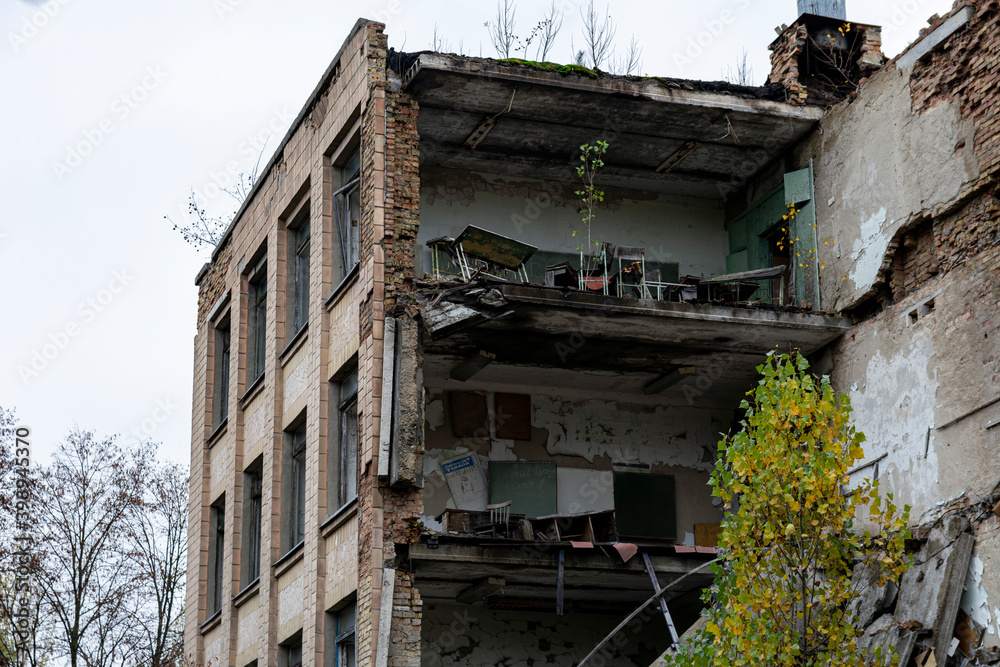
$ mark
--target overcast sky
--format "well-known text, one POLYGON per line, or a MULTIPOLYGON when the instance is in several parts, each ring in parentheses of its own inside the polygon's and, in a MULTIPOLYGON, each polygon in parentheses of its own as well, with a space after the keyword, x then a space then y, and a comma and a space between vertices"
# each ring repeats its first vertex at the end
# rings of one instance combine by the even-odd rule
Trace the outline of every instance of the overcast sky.
MULTIPOLYGON (((359 16, 386 22, 391 47, 412 51, 429 49, 436 24, 448 50, 494 56, 483 22, 495 12, 494 1, 364 0, 353 1, 177 0, 156 3, 119 0, 8 1, 0 5, 0 85, 5 136, 0 171, 4 194, 0 228, 0 351, 0 406, 16 408, 22 423, 32 429, 36 456, 44 460, 72 425, 162 442, 165 456, 187 463, 190 447, 192 354, 197 295, 193 279, 208 255, 188 246, 163 217, 184 220, 187 194, 193 187, 212 211, 222 212, 236 205, 214 189, 213 178, 224 178, 228 168, 248 169, 269 135, 268 158, 359 16)), ((608 5, 623 46, 633 34, 642 47, 642 71, 651 75, 718 80, 747 50, 757 85, 763 83, 769 70, 767 45, 775 38, 774 27, 797 17, 795 0, 704 0, 700 2, 614 0, 608 5)), ((885 52, 893 56, 915 37, 930 15, 949 11, 951 0, 905 0, 859 3, 848 2, 848 15, 853 21, 885 25, 885 52)), ((571 41, 580 44, 579 0, 559 0, 569 9, 551 61, 572 61, 571 41)), ((541 16, 544 3, 520 1, 517 32, 526 33, 541 16)))

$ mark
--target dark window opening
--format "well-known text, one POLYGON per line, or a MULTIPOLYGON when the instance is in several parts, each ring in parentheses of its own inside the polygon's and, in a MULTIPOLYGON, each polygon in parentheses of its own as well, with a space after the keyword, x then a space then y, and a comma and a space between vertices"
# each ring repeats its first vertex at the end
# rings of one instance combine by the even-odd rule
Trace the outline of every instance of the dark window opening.
POLYGON ((230 320, 228 314, 214 330, 214 365, 213 378, 214 384, 213 407, 213 418, 212 422, 213 430, 219 427, 228 416, 229 400, 230 368, 230 320))
POLYGON ((247 375, 248 386, 253 384, 264 373, 265 365, 266 321, 267 309, 267 290, 266 265, 262 263, 255 272, 249 283, 248 302, 249 313, 248 332, 247 375))
POLYGON ((287 315, 288 329, 287 334, 289 341, 307 324, 309 307, 310 238, 309 207, 307 203, 303 214, 294 226, 288 229, 289 269, 287 299, 287 315))

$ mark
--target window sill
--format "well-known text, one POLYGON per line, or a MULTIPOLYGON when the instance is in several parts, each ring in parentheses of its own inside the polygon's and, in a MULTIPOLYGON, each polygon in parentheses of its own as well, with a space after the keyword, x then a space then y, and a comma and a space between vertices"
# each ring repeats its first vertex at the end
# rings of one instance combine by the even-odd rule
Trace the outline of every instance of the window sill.
POLYGON ((227 431, 228 421, 228 415, 212 432, 206 441, 206 447, 210 449, 220 440, 222 435, 227 431))
POLYGON ((253 398, 264 388, 265 373, 261 373, 250 385, 244 394, 239 400, 242 407, 253 398))
POLYGON ((358 262, 347 274, 338 285, 334 288, 332 292, 325 302, 327 308, 331 307, 341 294, 342 295, 356 280, 360 272, 360 262, 358 262))
POLYGON ((279 577, 290 569, 296 563, 304 557, 304 539, 275 562, 272 567, 274 571, 275 577, 279 577))
POLYGON ((326 538, 356 514, 358 506, 358 499, 356 498, 340 508, 324 521, 320 526, 320 533, 322 538, 326 538))
POLYGON ((212 614, 200 627, 201 634, 206 634, 221 623, 221 608, 212 614))
POLYGON ((260 577, 258 576, 254 581, 249 584, 233 598, 232 602, 237 609, 239 607, 256 594, 259 590, 260 577))
POLYGON ((296 352, 308 338, 308 323, 307 321, 292 338, 283 351, 279 355, 278 359, 282 364, 296 352))

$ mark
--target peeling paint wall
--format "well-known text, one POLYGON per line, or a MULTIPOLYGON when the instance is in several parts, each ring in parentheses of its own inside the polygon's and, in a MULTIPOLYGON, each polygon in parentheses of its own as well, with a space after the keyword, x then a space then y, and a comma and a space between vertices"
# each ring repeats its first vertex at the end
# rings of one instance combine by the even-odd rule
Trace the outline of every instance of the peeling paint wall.
POLYGON ((675 477, 678 539, 693 544, 694 523, 719 523, 722 514, 713 506, 708 481, 720 432, 728 431, 734 415, 729 411, 632 404, 608 399, 566 400, 554 395, 536 394, 531 395, 531 441, 503 440, 488 436, 496 430, 485 424, 480 438, 456 438, 452 432, 448 412, 447 392, 432 388, 427 396, 424 467, 424 524, 433 529, 442 528, 434 517, 454 504, 439 463, 462 452, 476 451, 487 467, 490 461, 556 461, 558 512, 569 514, 613 508, 612 463, 638 463, 650 465, 652 474, 671 474, 675 477))
POLYGON ((866 435, 865 460, 871 461, 885 453, 886 457, 879 465, 881 482, 888 485, 887 490, 895 493, 898 500, 913 507, 912 513, 916 517, 933 507, 938 479, 938 458, 933 433, 937 388, 933 338, 928 328, 912 329, 896 322, 895 331, 886 329, 870 329, 870 340, 865 341, 866 353, 855 357, 850 368, 839 367, 835 376, 851 380, 851 384, 846 388, 854 409, 854 425, 866 435))
POLYGON ((920 115, 912 109, 908 71, 890 69, 877 74, 861 88, 858 99, 838 105, 820 122, 819 129, 798 149, 797 164, 814 160, 818 232, 821 269, 822 303, 833 304, 837 311, 852 307, 873 289, 891 240, 900 228, 922 212, 955 198, 965 183, 975 178, 979 171, 973 149, 974 125, 963 118, 959 104, 947 101, 920 115))
MULTIPOLYGON (((516 181, 497 176, 444 170, 425 170, 421 176, 421 222, 418 239, 423 253, 423 271, 431 271, 430 253, 425 244, 429 240, 444 236, 455 238, 470 224, 537 246, 541 252, 577 253, 581 243, 586 246, 586 235, 573 237, 573 232, 583 229, 578 210, 579 201, 569 184, 516 181)), ((724 273, 728 242, 721 202, 698 199, 675 200, 649 193, 618 193, 607 191, 593 226, 593 240, 645 248, 647 261, 678 263, 680 275, 708 276, 724 273)))

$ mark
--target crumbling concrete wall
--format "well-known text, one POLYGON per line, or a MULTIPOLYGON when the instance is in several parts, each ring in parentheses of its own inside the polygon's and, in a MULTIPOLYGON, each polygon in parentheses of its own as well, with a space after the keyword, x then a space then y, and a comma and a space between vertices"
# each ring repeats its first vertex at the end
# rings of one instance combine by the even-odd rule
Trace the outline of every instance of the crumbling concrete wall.
MULTIPOLYGON (((421 177, 421 226, 419 236, 423 273, 431 270, 430 250, 423 243, 442 236, 457 237, 467 225, 475 225, 535 246, 541 251, 574 254, 587 237, 573 236, 573 232, 584 230, 578 211, 579 201, 572 184, 514 179, 492 175, 424 168, 421 177)), ((710 276, 725 273, 728 239, 721 203, 693 198, 681 199, 658 196, 654 193, 614 192, 608 189, 592 228, 593 240, 620 245, 645 247, 647 261, 678 263, 680 275, 710 276)), ((573 175, 567 168, 567 178, 573 175)))
MULTIPOLYGON (((999 635, 1000 581, 985 565, 1000 562, 1000 542, 996 540, 997 518, 991 513, 1000 477, 995 461, 1000 413, 1000 321, 995 317, 1000 300, 1000 130, 994 114, 1000 99, 1000 26, 997 0, 961 1, 955 9, 968 11, 969 22, 904 70, 890 65, 861 87, 858 98, 835 107, 794 156, 798 164, 814 161, 823 304, 856 315, 859 325, 834 346, 832 377, 837 388, 851 396, 856 426, 867 435, 865 460, 876 461, 885 490, 912 507, 911 523, 925 523, 950 512, 969 518, 978 539, 963 610, 987 629, 985 644, 997 644, 999 635)), ((858 475, 874 474, 874 464, 858 475)))

